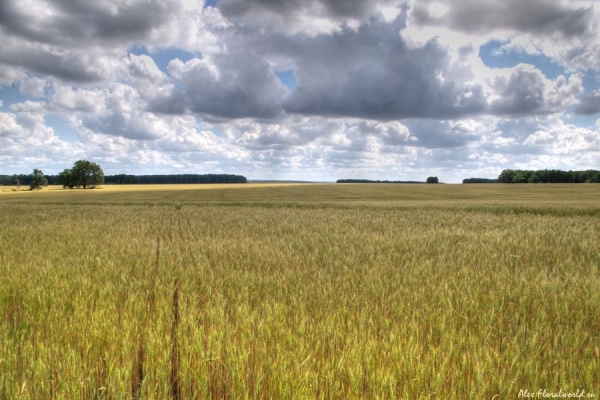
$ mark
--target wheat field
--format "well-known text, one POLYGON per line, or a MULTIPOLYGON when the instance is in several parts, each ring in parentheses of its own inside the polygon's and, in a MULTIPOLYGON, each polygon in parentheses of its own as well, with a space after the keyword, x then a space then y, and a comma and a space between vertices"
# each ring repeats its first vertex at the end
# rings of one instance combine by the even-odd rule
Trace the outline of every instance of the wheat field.
POLYGON ((600 395, 600 185, 366 185, 253 185, 105 187, 93 190, 64 190, 54 186, 35 193, 0 190, 0 399, 165 399, 342 399, 349 398, 414 399, 519 398, 524 390, 600 395))

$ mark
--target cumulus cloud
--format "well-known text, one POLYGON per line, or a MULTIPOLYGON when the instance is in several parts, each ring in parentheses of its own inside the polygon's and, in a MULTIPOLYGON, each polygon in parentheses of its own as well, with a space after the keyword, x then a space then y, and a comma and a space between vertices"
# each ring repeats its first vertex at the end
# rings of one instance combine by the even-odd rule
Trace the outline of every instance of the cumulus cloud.
POLYGON ((132 47, 141 47, 150 50, 174 46, 190 51, 211 54, 223 51, 219 33, 231 26, 215 8, 186 10, 178 0, 139 0, 123 2, 105 1, 95 2, 63 0, 56 1, 34 0, 23 2, 10 0, 0 2, 0 32, 3 36, 3 42, 0 48, 0 70, 7 68, 23 68, 38 74, 52 76, 64 81, 85 84, 119 80, 122 59, 132 47))
POLYGON ((379 19, 362 26, 356 31, 349 29, 330 35, 307 39, 290 41, 286 47, 296 67, 294 71, 300 83, 285 103, 286 111, 293 113, 338 116, 347 116, 386 120, 410 118, 450 118, 483 112, 485 108, 485 98, 480 85, 471 82, 472 74, 467 65, 451 60, 446 49, 433 40, 421 48, 413 49, 408 48, 399 34, 404 25, 404 18, 400 14, 391 24, 379 19))
POLYGON ((337 150, 358 151, 374 146, 378 148, 400 146, 416 141, 406 126, 397 121, 383 122, 371 120, 349 119, 331 119, 319 117, 300 117, 296 116, 275 122, 259 122, 248 119, 222 124, 221 129, 231 142, 246 149, 256 151, 270 150, 285 151, 306 147, 315 146, 322 149, 327 148, 337 150))
POLYGON ((45 107, 43 103, 27 101, 23 103, 10 105, 11 112, 0 112, 0 156, 3 160, 3 167, 7 169, 5 173, 30 172, 32 168, 38 168, 54 170, 58 170, 65 155, 76 155, 81 154, 79 146, 64 141, 59 138, 51 127, 47 126, 45 122, 45 107))
POLYGON ((466 146, 470 142, 480 140, 484 128, 481 123, 476 122, 473 120, 449 121, 423 120, 413 120, 407 121, 407 125, 413 134, 417 139, 417 146, 429 148, 450 148, 466 146))
POLYGON ((25 76, 19 83, 19 91, 22 93, 35 98, 43 96, 47 90, 48 82, 44 79, 34 76, 25 76))
POLYGON ((105 101, 105 97, 107 93, 105 90, 101 90, 89 88, 82 88, 64 85, 55 84, 53 88, 53 93, 51 97, 53 106, 60 110, 82 112, 100 112, 103 107, 105 101))
POLYGON ((147 55, 131 55, 125 61, 125 67, 127 71, 128 80, 131 85, 136 91, 142 101, 145 102, 145 108, 148 112, 180 115, 185 114, 190 107, 189 99, 185 94, 183 89, 177 90, 174 84, 168 76, 159 69, 153 59, 147 55))
POLYGON ((536 132, 531 135, 525 140, 524 144, 529 144, 537 146, 545 146, 548 153, 558 155, 565 155, 574 156, 575 154, 590 153, 600 154, 600 132, 597 130, 593 130, 586 128, 580 128, 570 124, 566 124, 560 121, 557 121, 551 125, 544 126, 544 129, 536 132))
POLYGON ((216 55, 211 59, 193 59, 185 63, 177 59, 170 62, 168 68, 169 72, 178 84, 184 88, 189 98, 192 111, 209 116, 228 118, 242 118, 246 117, 267 118, 276 117, 281 111, 281 98, 288 92, 277 78, 269 64, 251 52, 240 52, 233 54, 216 55))
POLYGON ((423 41, 436 36, 451 37, 450 41, 459 46, 472 42, 481 44, 493 39, 505 41, 502 48, 506 51, 521 51, 532 54, 544 54, 568 69, 577 70, 597 69, 600 65, 600 25, 597 16, 599 7, 593 2, 580 2, 545 0, 521 1, 517 0, 501 1, 426 0, 411 2, 409 17, 409 31, 404 36, 423 41))
POLYGON ((236 0, 221 0, 220 7, 225 15, 231 17, 249 14, 259 11, 273 13, 283 17, 293 17, 294 14, 309 14, 313 12, 322 12, 328 16, 345 18, 352 17, 357 19, 361 19, 369 15, 369 12, 373 10, 376 3, 371 1, 352 0, 348 1, 330 0, 311 0, 307 1, 287 0, 278 1, 276 0, 252 0, 248 1, 236 0))
POLYGON ((321 34, 328 34, 339 30, 343 26, 355 26, 370 19, 371 17, 389 14, 391 10, 397 8, 397 2, 390 0, 381 1, 365 0, 308 0, 304 1, 292 0, 220 0, 219 7, 225 16, 233 20, 256 29, 266 28, 286 34, 301 34, 307 36, 315 36, 321 34))
POLYGON ((482 121, 471 119, 456 121, 414 120, 386 122, 353 118, 294 117, 277 123, 258 122, 250 120, 242 120, 225 124, 222 129, 229 139, 236 144, 253 151, 266 150, 286 150, 314 146, 331 152, 370 153, 388 152, 393 153, 405 153, 414 148, 456 148, 480 141, 489 129, 482 121))
POLYGON ((23 68, 35 73, 58 78, 67 81, 78 83, 90 83, 108 79, 115 76, 113 72, 116 65, 116 56, 110 52, 98 52, 94 49, 89 49, 85 52, 76 51, 71 49, 60 49, 44 46, 34 43, 23 42, 22 40, 6 39, 0 49, 0 65, 4 64, 8 66, 23 68))
POLYGON ((527 165, 539 158, 547 160, 554 158, 554 164, 548 163, 541 168, 559 168, 576 169, 580 166, 584 168, 597 168, 592 159, 600 154, 600 130, 580 127, 566 123, 555 114, 544 117, 527 118, 518 121, 508 120, 499 121, 494 129, 477 146, 486 152, 506 156, 505 162, 506 168, 511 168, 509 163, 527 165))
POLYGON ((528 1, 512 0, 498 2, 491 0, 453 0, 439 1, 415 1, 412 5, 411 21, 420 25, 443 25, 455 30, 473 33, 482 33, 486 34, 494 30, 513 30, 541 34, 553 34, 557 33, 567 37, 585 34, 589 26, 589 22, 593 17, 592 9, 578 6, 570 7, 567 2, 551 0, 532 0, 528 1), (445 12, 438 13, 441 4, 445 12))
POLYGON ((141 98, 136 90, 129 85, 116 83, 112 85, 108 92, 104 91, 104 103, 99 105, 99 109, 93 113, 83 113, 80 117, 81 124, 92 131, 99 132, 109 135, 121 136, 126 138, 152 140, 171 134, 172 130, 169 124, 169 118, 162 118, 153 113, 144 111, 141 98))
POLYGON ((576 107, 575 112, 578 114, 586 115, 590 115, 595 114, 600 112, 600 89, 593 92, 582 96, 581 95, 580 104, 576 107))
POLYGON ((52 44, 59 44, 80 47, 99 42, 132 41, 146 38, 168 21, 172 13, 181 9, 180 2, 169 0, 156 0, 123 2, 99 1, 91 3, 85 0, 57 0, 50 2, 39 0, 33 0, 28 2, 8 1, 0 2, 0 24, 3 30, 12 35, 36 42, 52 44))
POLYGON ((311 130, 311 123, 307 121, 308 126, 287 122, 283 124, 275 123, 262 124, 257 122, 247 120, 234 124, 229 124, 225 129, 226 134, 233 139, 235 143, 245 148, 254 150, 271 149, 283 150, 288 148, 306 145, 318 137, 323 132, 311 130))
POLYGON ((544 101, 544 83, 538 70, 530 69, 525 69, 521 68, 514 72, 507 81, 498 77, 495 83, 501 97, 492 103, 492 110, 499 114, 528 114, 538 112, 543 109, 544 101))
POLYGON ((12 113, 6 113, 2 112, 0 115, 0 137, 8 137, 12 138, 25 137, 26 133, 25 129, 17 122, 16 115, 12 113))
POLYGON ((583 90, 581 81, 576 75, 568 80, 563 76, 559 76, 555 81, 547 79, 540 70, 530 65, 522 64, 512 70, 509 77, 500 76, 495 78, 493 85, 498 97, 491 102, 490 113, 502 115, 526 115, 550 113, 565 109, 576 102, 576 98, 583 90))

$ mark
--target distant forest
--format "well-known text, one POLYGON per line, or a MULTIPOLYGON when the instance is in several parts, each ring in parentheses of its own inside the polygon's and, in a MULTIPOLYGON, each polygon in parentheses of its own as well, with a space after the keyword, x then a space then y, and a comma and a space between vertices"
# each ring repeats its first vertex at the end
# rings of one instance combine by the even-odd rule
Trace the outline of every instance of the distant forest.
POLYGON ((121 174, 119 175, 109 175, 104 178, 105 184, 200 184, 223 183, 247 183, 247 178, 241 175, 223 174, 202 174, 204 175, 192 174, 164 175, 131 175, 121 174))
MULTIPOLYGON (((189 174, 167 175, 134 175, 121 174, 117 175, 108 175, 104 176, 104 184, 202 184, 225 183, 247 183, 246 177, 240 175, 224 174, 189 174)), ((20 185, 27 186, 33 178, 33 175, 20 174, 18 175, 0 175, 0 185, 11 186, 16 184, 15 177, 18 178, 20 185)), ((58 175, 45 175, 49 185, 59 185, 58 175)))
POLYGON ((498 183, 498 179, 480 178, 465 178, 467 179, 463 179, 462 183, 464 184, 483 183, 498 183))
MULTIPOLYGON (((462 181, 463 184, 478 184, 501 183, 600 183, 600 171, 596 170, 571 171, 553 170, 518 170, 506 169, 501 172, 497 179, 483 178, 467 178, 462 181)), ((340 179, 335 182, 340 183, 388 183, 409 184, 438 183, 437 177, 429 177, 426 182, 420 181, 399 181, 379 180, 357 179, 340 179)))
POLYGON ((427 182, 421 181, 396 181, 382 180, 384 181, 378 180, 356 179, 339 179, 335 182, 338 183, 384 183, 405 184, 423 184, 427 182))
POLYGON ((573 171, 551 170, 514 170, 508 169, 502 171, 497 179, 475 178, 464 179, 462 183, 600 183, 600 171, 596 170, 573 171))

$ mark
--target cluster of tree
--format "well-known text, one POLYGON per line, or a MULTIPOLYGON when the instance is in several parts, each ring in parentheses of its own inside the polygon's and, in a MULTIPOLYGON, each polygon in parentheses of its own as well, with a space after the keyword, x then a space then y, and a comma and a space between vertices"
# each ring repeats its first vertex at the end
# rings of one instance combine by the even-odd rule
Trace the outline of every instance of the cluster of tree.
POLYGON ((514 170, 508 169, 502 171, 498 178, 498 182, 503 183, 600 183, 600 171, 595 170, 575 171, 549 170, 514 170))
POLYGON ((29 185, 30 190, 34 190, 39 189, 48 185, 48 181, 45 177, 42 171, 38 169, 34 169, 33 172, 32 177, 28 185, 29 185))
POLYGON ((98 164, 90 162, 86 160, 78 160, 71 169, 66 169, 57 175, 44 175, 42 171, 38 169, 34 169, 32 174, 0 175, 0 185, 11 186, 29 186, 30 188, 37 189, 43 186, 60 184, 64 187, 74 188, 75 187, 92 188, 104 182, 104 175, 102 169, 98 164))
MULTIPOLYGON (((12 186, 19 185, 28 186, 33 179, 34 175, 33 173, 31 174, 26 174, 4 175, 0 175, 0 186, 12 186)), ((49 185, 57 184, 57 175, 44 175, 47 180, 49 185)))
POLYGON ((498 183, 498 180, 496 179, 482 178, 465 178, 467 179, 463 179, 462 183, 464 184, 483 183, 498 183))
POLYGON ((85 160, 77 160, 71 169, 66 169, 58 174, 58 183, 62 185, 64 188, 68 187, 72 189, 74 187, 86 189, 87 188, 92 188, 103 183, 104 181, 104 174, 101 168, 98 164, 85 160))
POLYGON ((421 184, 425 182, 417 181, 400 181, 378 180, 356 179, 339 179, 335 182, 338 183, 384 183, 405 184, 421 184))
POLYGON ((134 175, 120 174, 118 175, 109 175, 104 177, 104 182, 107 184, 201 184, 224 183, 246 183, 247 181, 246 177, 240 175, 226 174, 189 174, 167 175, 134 175))
POLYGON ((428 177, 425 182, 419 181, 400 181, 378 180, 356 179, 338 179, 335 183, 382 183, 405 184, 411 184, 434 183, 439 183, 438 177, 428 177))
POLYGON ((28 175, 24 174, 14 175, 0 175, 0 185, 9 186, 13 186, 12 185, 20 187, 21 185, 28 186, 32 190, 41 188, 53 183, 48 180, 42 171, 38 169, 34 169, 32 174, 28 175))
POLYGON ((0 185, 5 186, 10 186, 15 185, 17 184, 17 180, 22 184, 28 184, 31 179, 31 175, 20 174, 18 175, 0 175, 0 185))

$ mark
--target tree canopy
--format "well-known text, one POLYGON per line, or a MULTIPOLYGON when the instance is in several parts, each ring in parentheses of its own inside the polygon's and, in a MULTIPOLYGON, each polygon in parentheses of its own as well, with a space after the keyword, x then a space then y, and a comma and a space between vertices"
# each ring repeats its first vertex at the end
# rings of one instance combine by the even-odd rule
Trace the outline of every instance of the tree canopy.
POLYGON ((38 169, 34 169, 32 174, 32 178, 30 182, 29 181, 29 186, 30 190, 33 190, 40 189, 43 187, 48 185, 48 182, 44 175, 42 171, 38 169))
POLYGON ((463 184, 482 183, 498 183, 498 180, 496 179, 484 178, 464 178, 462 182, 463 184))
POLYGON ((507 169, 502 171, 498 178, 498 182, 503 183, 600 183, 600 171, 595 170, 575 171, 549 170, 515 170, 507 169))
POLYGON ((93 188, 100 184, 104 183, 104 174, 101 168, 98 164, 85 160, 77 160, 74 164, 72 168, 63 170, 58 176, 58 182, 65 188, 67 187, 72 188, 76 187, 78 188, 82 187, 84 189, 89 188, 93 188))

